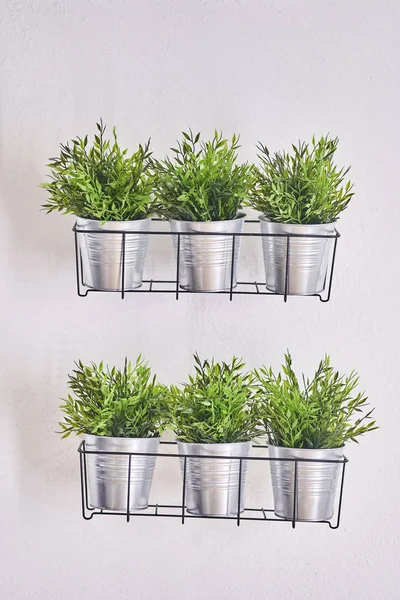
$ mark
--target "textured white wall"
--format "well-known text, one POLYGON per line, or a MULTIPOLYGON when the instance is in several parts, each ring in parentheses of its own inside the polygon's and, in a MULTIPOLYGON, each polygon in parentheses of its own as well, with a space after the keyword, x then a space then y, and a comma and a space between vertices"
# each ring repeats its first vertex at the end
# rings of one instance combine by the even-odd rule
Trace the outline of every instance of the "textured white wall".
MULTIPOLYGON (((1 526, 0 599, 64 600, 72 598, 199 599, 399 599, 399 431, 398 370, 399 331, 398 308, 399 281, 398 264, 399 55, 400 8, 398 1, 291 0, 148 0, 2 0, 0 11, 2 27, 0 60, 1 70, 0 155, 1 182, 0 291, 1 312, 0 511, 1 526), (120 363, 142 351, 165 382, 182 380, 190 368, 192 351, 227 359, 234 353, 244 356, 250 365, 278 364, 289 346, 300 369, 311 370, 326 350, 340 369, 356 368, 376 410, 381 429, 347 450, 350 460, 343 510, 343 525, 337 532, 321 526, 299 526, 295 532, 282 524, 244 524, 239 528, 230 522, 190 521, 183 527, 173 520, 136 519, 129 525, 118 519, 81 520, 79 503, 77 439, 62 441, 56 433, 59 397, 66 393, 66 374, 75 358, 120 363), (257 139, 277 150, 298 139, 330 131, 341 138, 339 161, 351 164, 357 195, 340 222, 341 234, 332 300, 327 306, 313 299, 242 298, 229 303, 224 296, 208 297, 131 296, 123 302, 115 296, 93 295, 81 300, 75 293, 72 218, 38 212, 46 194, 37 185, 44 180, 46 158, 56 153, 59 141, 90 131, 99 115, 119 129, 121 142, 131 147, 151 134, 156 152, 163 155, 182 129, 189 126, 209 136, 215 128, 242 133, 242 159, 254 159, 257 139)), ((173 485, 179 482, 178 466, 158 470, 155 486, 159 501, 173 494, 173 485)), ((243 247, 242 275, 261 268, 259 247, 243 247)), ((259 471, 249 490, 249 505, 266 493, 266 475, 259 471)), ((161 247, 155 247, 148 270, 161 258, 161 247)))

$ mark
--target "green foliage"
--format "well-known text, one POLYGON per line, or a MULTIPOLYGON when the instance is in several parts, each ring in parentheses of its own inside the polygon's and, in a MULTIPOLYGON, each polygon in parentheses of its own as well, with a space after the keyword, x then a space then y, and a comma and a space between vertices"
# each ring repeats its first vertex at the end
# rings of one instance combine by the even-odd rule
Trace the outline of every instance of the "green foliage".
POLYGON ((230 143, 222 138, 222 134, 215 132, 213 140, 205 142, 200 141, 200 133, 194 135, 190 129, 189 133, 183 132, 183 140, 177 144, 177 148, 170 148, 174 154, 173 159, 168 158, 164 161, 155 161, 156 175, 155 194, 158 200, 157 213, 167 218, 188 221, 217 221, 234 219, 248 195, 252 179, 252 173, 249 165, 236 165, 239 138, 234 135, 230 143))
POLYGON ((103 363, 86 366, 80 361, 76 363, 76 368, 69 377, 69 386, 76 397, 69 395, 60 408, 64 414, 64 420, 60 424, 64 438, 74 431, 77 435, 85 433, 101 436, 143 438, 158 437, 165 426, 166 405, 165 404, 166 388, 156 382, 156 377, 151 375, 151 370, 139 356, 134 366, 126 360, 123 370, 104 368, 103 363))
POLYGON ((153 212, 153 201, 151 196, 153 189, 153 179, 151 165, 150 139, 144 146, 140 145, 137 151, 131 156, 127 156, 127 150, 123 150, 119 147, 115 127, 113 131, 113 143, 104 138, 106 128, 101 119, 97 126, 98 133, 94 137, 93 145, 88 148, 88 137, 74 139, 65 145, 60 144, 60 157, 51 158, 49 163, 51 182, 41 185, 48 190, 50 197, 43 207, 48 213, 56 210, 66 214, 72 214, 80 217, 104 221, 129 221, 148 217, 153 212))
POLYGON ((279 152, 271 155, 267 147, 259 143, 259 152, 260 166, 255 169, 255 181, 250 204, 273 222, 297 224, 308 224, 329 223, 335 221, 340 213, 346 208, 353 195, 351 181, 343 182, 350 168, 337 168, 333 162, 333 158, 338 146, 339 138, 331 139, 327 136, 317 141, 313 136, 311 147, 307 144, 299 142, 298 146, 292 145, 293 153, 279 152))
POLYGON ((230 364, 206 360, 202 362, 197 354, 195 354, 195 376, 189 376, 189 383, 184 384, 182 389, 171 385, 169 397, 169 417, 173 428, 179 440, 190 443, 228 443, 248 441, 257 435, 257 417, 252 411, 253 400, 252 375, 242 373, 244 364, 235 357, 230 364))
POLYGON ((343 446, 349 440, 357 442, 358 437, 377 428, 376 423, 371 417, 372 410, 365 412, 367 405, 367 398, 361 393, 353 393, 358 383, 358 377, 354 371, 347 377, 339 375, 330 365, 329 355, 324 357, 311 381, 303 379, 303 390, 292 368, 292 358, 287 352, 282 374, 274 375, 271 369, 261 368, 259 371, 255 370, 259 414, 267 432, 271 444, 291 448, 337 448, 343 446))

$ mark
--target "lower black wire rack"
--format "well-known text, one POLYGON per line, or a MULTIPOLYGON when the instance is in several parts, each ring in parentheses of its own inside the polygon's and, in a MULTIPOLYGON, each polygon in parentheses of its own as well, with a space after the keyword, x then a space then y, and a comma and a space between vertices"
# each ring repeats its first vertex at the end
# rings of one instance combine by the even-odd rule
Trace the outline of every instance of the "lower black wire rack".
MULTIPOLYGON (((174 452, 146 452, 104 451, 89 449, 83 440, 78 449, 80 460, 81 503, 83 519, 90 520, 95 516, 121 516, 129 523, 132 517, 162 517, 179 519, 183 525, 187 519, 220 519, 236 521, 238 527, 242 522, 255 521, 289 523, 294 529, 298 523, 325 523, 332 529, 338 529, 340 524, 345 473, 345 468, 348 460, 345 456, 335 459, 274 458, 267 455, 268 446, 254 444, 252 448, 263 452, 262 456, 241 456, 181 454, 177 450, 176 442, 161 441, 161 446, 174 452), (234 509, 227 514, 194 513, 188 506, 188 501, 194 476, 190 477, 191 461, 195 464, 213 461, 230 461, 229 469, 235 473, 234 480, 235 501, 234 509), (180 461, 182 477, 181 502, 172 504, 149 503, 139 510, 132 509, 132 483, 137 468, 136 461, 142 461, 147 458, 154 460, 153 467, 156 460, 180 461), (286 493, 290 498, 290 513, 280 517, 277 508, 279 501, 275 497, 275 507, 248 507, 244 506, 246 468, 253 463, 264 464, 279 467, 279 471, 289 468, 291 480, 286 480, 286 493), (330 469, 332 481, 327 485, 325 476, 325 488, 322 492, 322 509, 332 513, 328 518, 314 518, 318 492, 315 487, 315 474, 311 477, 313 489, 307 489, 302 473, 304 468, 309 469, 315 467, 319 472, 322 467, 330 469), (105 499, 104 486, 115 486, 117 479, 123 487, 123 506, 119 506, 117 510, 107 507, 101 508, 101 499, 105 499), (92 503, 91 492, 95 487, 96 503, 92 503), (314 512, 314 517, 306 518, 314 512), (88 465, 89 460, 96 462, 88 465), (113 471, 106 475, 109 468, 113 471), (231 467, 236 464, 236 471, 231 467), (332 505, 331 509, 326 507, 332 505)), ((108 496, 115 503, 118 493, 112 488, 108 496)), ((150 475, 149 490, 153 473, 150 467, 150 475)))
MULTIPOLYGON (((112 292, 120 294, 123 300, 128 293, 152 293, 173 294, 178 301, 181 294, 225 294, 231 301, 235 295, 276 296, 282 297, 286 303, 288 296, 316 296, 324 303, 330 300, 337 245, 340 235, 337 230, 324 234, 270 233, 250 230, 252 226, 260 222, 256 220, 245 220, 245 231, 232 233, 198 231, 132 230, 85 227, 74 225, 77 293, 82 298, 93 292, 112 292), (220 245, 218 250, 221 262, 217 276, 220 283, 211 289, 202 281, 190 286, 185 281, 189 253, 195 245, 194 241, 201 239, 208 242, 201 247, 198 243, 196 252, 213 254, 214 248, 210 241, 219 239, 220 245), (174 276, 165 279, 141 278, 146 255, 148 235, 152 238, 172 237, 175 254, 174 276), (267 281, 235 281, 241 242, 250 238, 260 238, 263 242, 263 251, 267 281), (307 253, 306 244, 312 247, 307 253), (224 239, 229 243, 221 244, 224 239)), ((205 263, 204 254, 194 268, 199 272, 194 276, 200 279, 205 275, 201 271, 205 263)), ((152 219, 157 223, 161 219, 152 219)), ((215 255, 210 262, 215 262, 215 255)))

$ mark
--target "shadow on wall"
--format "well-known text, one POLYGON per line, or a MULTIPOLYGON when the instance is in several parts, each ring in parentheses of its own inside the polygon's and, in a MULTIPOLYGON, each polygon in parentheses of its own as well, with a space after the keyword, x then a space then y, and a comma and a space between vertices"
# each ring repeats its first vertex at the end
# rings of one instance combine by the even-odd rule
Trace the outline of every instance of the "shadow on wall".
POLYGON ((53 401, 46 402, 44 396, 51 394, 56 387, 52 361, 54 340, 51 334, 51 318, 45 317, 54 313, 52 293, 67 271, 71 271, 71 285, 74 285, 73 240, 71 230, 74 219, 53 215, 47 216, 40 209, 47 193, 38 186, 45 180, 47 156, 52 152, 48 148, 43 156, 43 140, 33 133, 33 128, 28 122, 24 128, 24 140, 10 136, 7 147, 1 146, 2 223, 5 229, 6 246, 0 258, 7 273, 7 281, 2 299, 6 306, 4 328, 5 332, 2 359, 6 400, 9 407, 9 428, 16 449, 13 466, 21 471, 19 481, 23 481, 28 469, 47 462, 43 450, 51 447, 46 442, 43 446, 37 442, 54 435, 56 405, 52 411, 53 401))
POLYGON ((59 272, 72 267, 70 258, 73 251, 73 239, 71 231, 74 221, 73 217, 55 214, 47 215, 41 209, 41 205, 46 201, 46 191, 40 188, 40 184, 46 180, 47 170, 45 166, 48 157, 42 157, 42 152, 35 152, 34 148, 35 140, 32 136, 32 140, 26 139, 24 143, 29 150, 26 159, 8 146, 3 165, 3 196, 5 200, 2 205, 2 209, 9 233, 10 244, 9 257, 13 261, 14 269, 11 275, 16 282, 40 279, 42 285, 46 286, 46 280, 54 282, 59 272), (39 169, 38 164, 42 165, 39 169))

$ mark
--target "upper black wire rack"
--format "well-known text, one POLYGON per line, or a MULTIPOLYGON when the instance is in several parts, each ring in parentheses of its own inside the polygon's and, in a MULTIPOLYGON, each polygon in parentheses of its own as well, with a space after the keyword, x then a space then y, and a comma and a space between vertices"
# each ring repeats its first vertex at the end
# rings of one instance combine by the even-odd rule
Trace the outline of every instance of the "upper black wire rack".
MULTIPOLYGON (((74 224, 77 293, 81 297, 87 296, 89 292, 110 292, 119 293, 122 299, 129 293, 165 293, 174 294, 177 300, 181 294, 203 293, 226 294, 231 301, 235 295, 279 296, 286 302, 289 296, 317 296, 322 303, 330 300, 337 245, 340 234, 335 228, 332 233, 316 234, 280 233, 263 233, 259 230, 251 230, 255 224, 259 225, 259 220, 245 220, 245 231, 238 233, 215 233, 194 231, 182 232, 174 232, 163 230, 135 230, 99 228, 81 228, 74 224), (229 258, 227 284, 223 289, 216 290, 191 289, 183 284, 184 254, 183 247, 187 240, 194 240, 197 236, 229 238, 229 258), (164 237, 168 236, 174 238, 175 258, 174 277, 167 279, 143 279, 139 274, 139 285, 130 285, 128 271, 131 267, 131 241, 138 236, 164 237), (250 238, 262 238, 264 248, 264 262, 268 254, 269 267, 266 265, 267 281, 235 281, 238 258, 238 248, 243 238, 244 244, 250 238), (98 284, 98 279, 88 276, 86 271, 107 271, 117 266, 117 283, 112 286, 98 284), (299 277, 306 278, 313 275, 313 270, 317 272, 320 283, 313 289, 304 292, 298 284, 299 277), (114 264, 110 265, 109 257, 102 257, 100 253, 106 239, 108 244, 113 246, 114 264), (272 270, 278 269, 280 283, 268 283, 268 269, 272 270), (309 258, 305 253, 306 244, 315 244, 309 258), (319 257, 315 246, 322 243, 323 251, 319 257), (303 262, 299 271, 298 266, 299 260, 303 262)), ((147 244, 144 245, 143 264, 147 244)), ((153 224, 161 219, 153 219, 153 224)))

